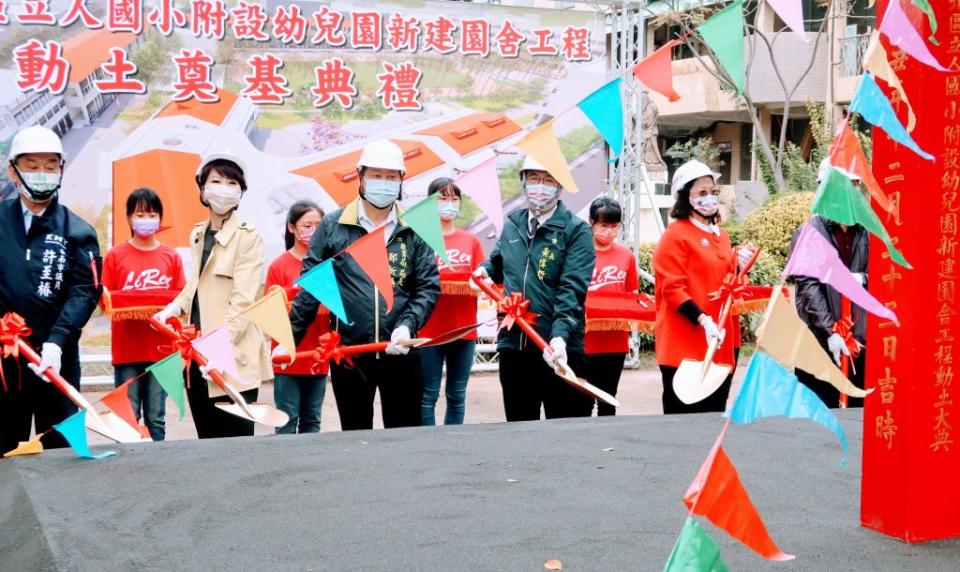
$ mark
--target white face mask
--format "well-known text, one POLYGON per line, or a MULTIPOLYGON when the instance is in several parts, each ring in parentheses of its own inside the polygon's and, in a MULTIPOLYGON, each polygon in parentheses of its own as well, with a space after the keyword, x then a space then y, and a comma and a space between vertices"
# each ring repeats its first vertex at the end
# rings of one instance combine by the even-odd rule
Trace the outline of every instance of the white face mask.
POLYGON ((691 203, 692 207, 701 215, 705 217, 710 217, 715 215, 719 209, 719 197, 715 195, 708 195, 704 197, 698 197, 692 200, 691 203))
POLYGON ((535 184, 528 184, 524 183, 524 191, 529 207, 538 215, 546 212, 552 209, 559 202, 559 187, 547 185, 541 183, 535 184))
POLYGON ((379 179, 364 179, 364 198, 373 205, 378 208, 386 208, 393 204, 399 198, 401 181, 394 181, 379 179))
POLYGON ((439 215, 442 221, 450 221, 456 219, 459 213, 460 207, 460 202, 444 202, 438 204, 439 215))
POLYGON ((45 202, 51 199, 61 184, 61 173, 35 172, 21 172, 20 175, 23 183, 20 187, 21 194, 26 198, 34 202, 45 202))
POLYGON ((209 184, 204 187, 204 198, 209 205, 213 212, 219 215, 224 215, 236 208, 240 201, 243 192, 237 187, 221 184, 209 184))

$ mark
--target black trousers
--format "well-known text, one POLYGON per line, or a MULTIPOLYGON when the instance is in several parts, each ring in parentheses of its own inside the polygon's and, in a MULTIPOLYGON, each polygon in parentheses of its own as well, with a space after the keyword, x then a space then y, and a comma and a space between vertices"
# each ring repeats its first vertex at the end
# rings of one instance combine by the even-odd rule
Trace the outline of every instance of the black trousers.
MULTIPOLYGON (((625 360, 626 354, 620 353, 605 353, 603 354, 589 354, 585 356, 584 378, 593 385, 609 393, 615 397, 617 392, 625 360)), ((604 402, 597 401, 597 416, 611 416, 616 415, 616 408, 604 402)))
MULTIPOLYGON (((821 380, 802 370, 796 368, 795 372, 799 381, 809 388, 830 408, 839 408, 840 393, 833 385, 821 380)), ((865 350, 862 350, 854 361, 856 372, 850 371, 848 377, 854 385, 860 388, 864 388, 865 374, 865 350)), ((863 407, 863 398, 848 397, 848 408, 863 407)))
POLYGON ((664 414, 681 414, 688 413, 721 412, 725 411, 726 405, 732 385, 733 376, 736 371, 739 359, 740 348, 734 348, 734 363, 731 373, 714 393, 702 401, 692 404, 685 404, 678 398, 673 388, 673 380, 678 368, 660 365, 662 377, 663 389, 662 402, 664 414))
MULTIPOLYGON (((189 371, 189 386, 186 391, 196 431, 199 439, 247 436, 252 436, 254 432, 254 422, 228 413, 216 407, 215 403, 229 403, 233 401, 227 396, 210 398, 207 381, 202 377, 197 364, 192 362, 189 371)), ((240 393, 248 403, 257 401, 259 389, 255 388, 240 393)))
MULTIPOLYGON (((35 432, 39 435, 78 411, 77 407, 52 384, 37 377, 27 366, 27 361, 21 357, 18 361, 10 358, 1 360, 6 383, 6 392, 0 385, 0 456, 17 447, 19 442, 29 440, 32 426, 35 425, 35 432)), ((60 374, 78 390, 80 377, 79 363, 70 364, 66 359, 60 374)), ((68 446, 66 440, 56 431, 52 431, 41 439, 44 448, 60 448, 68 446)))
POLYGON ((392 356, 385 354, 365 354, 353 358, 353 364, 331 364, 330 375, 342 430, 360 430, 373 428, 373 409, 375 394, 379 388, 384 428, 420 426, 423 385, 419 355, 415 350, 404 356, 392 356))
MULTIPOLYGON (((505 415, 508 422, 519 421, 539 420, 541 404, 547 419, 570 417, 591 417, 594 400, 569 385, 559 378, 543 359, 543 352, 530 343, 524 350, 500 350, 499 355, 499 375, 503 393, 505 415)), ((569 354, 568 363, 577 375, 581 376, 583 372, 583 356, 579 354, 569 354)))

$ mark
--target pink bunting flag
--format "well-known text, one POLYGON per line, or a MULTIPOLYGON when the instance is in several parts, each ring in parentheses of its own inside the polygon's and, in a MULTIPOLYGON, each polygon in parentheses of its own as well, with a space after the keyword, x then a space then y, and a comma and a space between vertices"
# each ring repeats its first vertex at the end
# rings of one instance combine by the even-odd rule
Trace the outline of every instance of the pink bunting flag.
POLYGON ((900 0, 891 0, 888 5, 882 21, 879 26, 880 32, 886 36, 891 44, 901 49, 911 57, 939 71, 951 71, 947 68, 943 67, 929 50, 924 40, 909 21, 900 4, 900 0))
POLYGON ((193 348, 208 360, 208 367, 213 368, 227 374, 237 381, 243 381, 239 374, 229 329, 227 325, 222 325, 203 336, 191 342, 193 348))
POLYGON ((796 276, 803 276, 815 278, 821 282, 829 285, 846 297, 854 304, 879 317, 890 320, 899 325, 898 319, 895 313, 881 303, 861 286, 841 260, 836 250, 818 230, 809 223, 805 223, 796 241, 791 255, 783 272, 783 277, 796 276))
POLYGON ((770 5, 777 14, 792 31, 800 35, 806 43, 810 41, 805 32, 802 5, 801 0, 767 0, 770 5))
POLYGON ((502 198, 499 180, 496 170, 495 156, 487 160, 457 177, 454 182, 461 190, 465 194, 471 198, 494 225, 498 237, 502 232, 504 222, 502 198))

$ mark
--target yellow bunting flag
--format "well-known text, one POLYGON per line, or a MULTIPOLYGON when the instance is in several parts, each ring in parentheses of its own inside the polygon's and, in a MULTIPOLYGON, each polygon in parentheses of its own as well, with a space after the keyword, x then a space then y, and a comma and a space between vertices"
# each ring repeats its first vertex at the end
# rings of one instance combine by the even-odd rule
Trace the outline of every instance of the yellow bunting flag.
POLYGON ((4 454, 3 457, 10 457, 24 455, 41 454, 44 449, 39 437, 27 442, 19 442, 19 445, 14 449, 4 454))
POLYGON ((296 350, 292 329, 288 314, 286 297, 283 288, 274 288, 266 295, 241 313, 247 320, 256 325, 266 334, 277 342, 280 346, 284 347, 291 356, 295 356, 296 350))
POLYGON ((555 178, 565 190, 575 193, 579 190, 569 169, 568 163, 563 155, 554 130, 554 120, 552 119, 527 133, 514 146, 529 155, 546 168, 547 172, 555 178))
POLYGON ((799 368, 822 380, 826 381, 843 393, 852 397, 862 398, 871 392, 856 388, 840 370, 821 346, 813 333, 800 318, 792 302, 783 296, 780 288, 775 288, 758 333, 759 346, 787 369, 799 368))
POLYGON ((909 133, 914 130, 916 123, 916 116, 905 91, 899 78, 889 63, 886 51, 880 41, 880 32, 875 29, 871 36, 866 53, 863 58, 863 69, 886 83, 899 94, 899 98, 907 107, 908 115, 906 128, 909 133))

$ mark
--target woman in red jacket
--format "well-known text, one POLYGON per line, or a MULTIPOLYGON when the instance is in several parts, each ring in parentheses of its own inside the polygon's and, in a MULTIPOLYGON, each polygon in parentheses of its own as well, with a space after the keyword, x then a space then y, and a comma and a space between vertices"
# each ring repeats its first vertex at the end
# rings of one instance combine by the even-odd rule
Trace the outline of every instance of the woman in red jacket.
MULTIPOLYGON (((274 368, 274 398, 277 408, 289 415, 289 423, 275 430, 277 434, 314 433, 320 431, 322 403, 324 399, 329 366, 327 362, 316 364, 311 360, 299 360, 288 366, 274 368)), ((303 258, 306 254, 310 241, 323 216, 323 210, 311 201, 298 201, 291 206, 288 213, 285 234, 286 251, 270 264, 264 288, 265 292, 276 286, 286 289, 288 300, 292 300, 300 288, 293 283, 300 277, 303 258)), ((329 330, 329 311, 321 305, 318 313, 302 342, 297 347, 297 352, 314 350, 317 346, 319 337, 329 330)))
MULTIPOLYGON (((663 387, 662 403, 665 414, 724 411, 732 382, 732 374, 715 393, 700 402, 688 405, 680 401, 673 389, 674 375, 684 359, 702 361, 710 341, 716 339, 721 341, 713 362, 734 367, 734 329, 732 316, 728 315, 723 324, 717 324, 723 301, 714 295, 721 289, 726 277, 736 271, 738 261, 732 248, 729 235, 719 227, 719 190, 717 183, 720 175, 701 162, 692 160, 679 167, 672 178, 672 191, 676 202, 670 215, 675 220, 662 235, 653 256, 657 312, 655 328, 656 357, 662 373, 663 387)), ((742 249, 739 256, 745 260, 750 258, 750 249, 742 249)))

